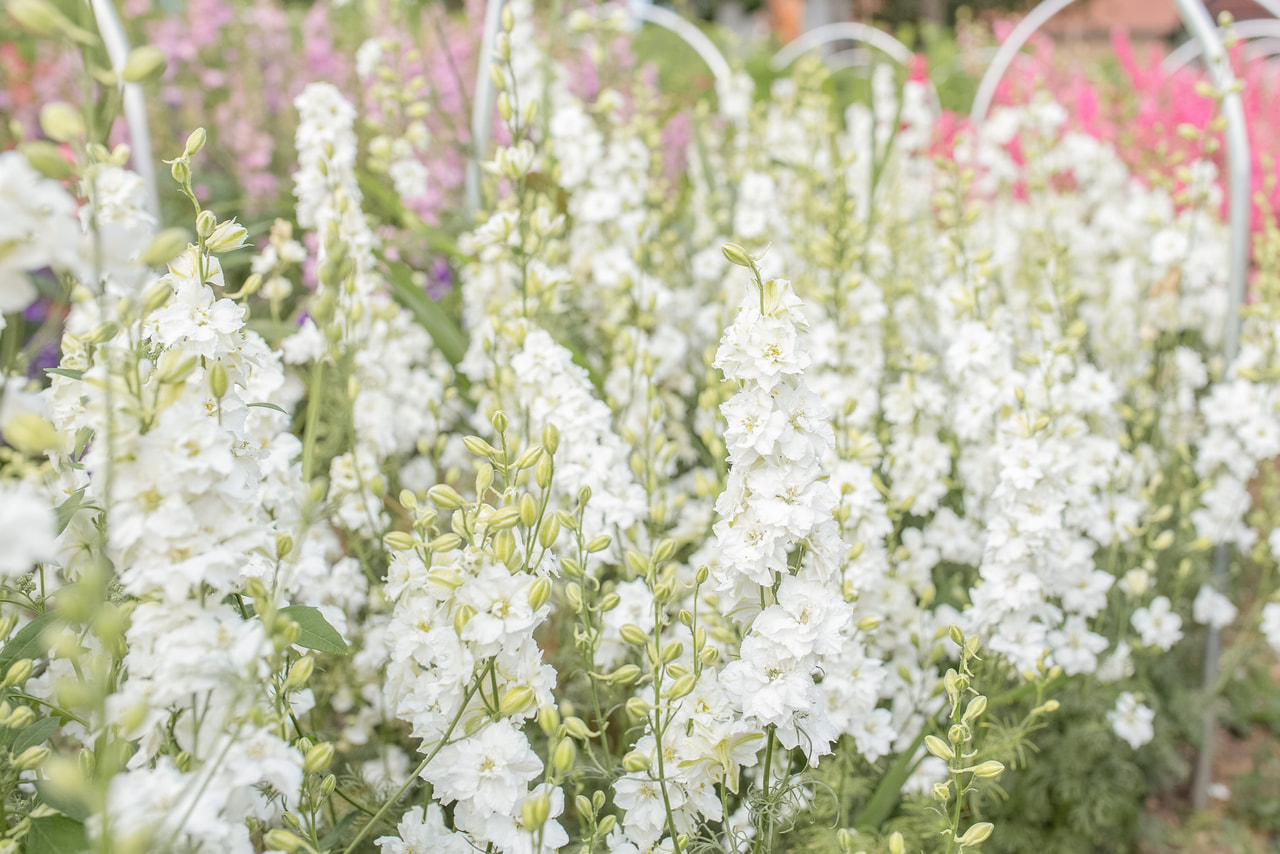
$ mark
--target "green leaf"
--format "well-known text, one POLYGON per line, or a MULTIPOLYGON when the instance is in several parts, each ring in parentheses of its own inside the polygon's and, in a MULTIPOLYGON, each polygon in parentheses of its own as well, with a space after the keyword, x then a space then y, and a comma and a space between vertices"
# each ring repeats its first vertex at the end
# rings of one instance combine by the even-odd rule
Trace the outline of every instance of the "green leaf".
POLYGON ((26 848, 27 854, 80 854, 90 848, 89 843, 83 823, 67 816, 58 815, 31 819, 26 848))
POLYGON ((87 487, 83 487, 74 493, 56 508, 57 533, 60 535, 65 529, 75 514, 85 506, 84 498, 87 487))
POLYGON ((36 659, 47 651, 47 646, 42 638, 43 632, 57 621, 57 617, 51 613, 45 613, 35 618, 16 633, 0 650, 0 673, 6 671, 13 662, 23 659, 36 659))
POLYGON ((266 408, 288 415, 289 413, 278 405, 267 402, 257 402, 246 404, 250 407, 259 407, 266 408))
POLYGON ((315 607, 295 605, 280 609, 279 613, 297 623, 302 628, 296 645, 309 649, 337 655, 345 655, 349 653, 349 648, 341 636, 324 618, 315 607))
POLYGON ((37 793, 41 802, 50 807, 77 821, 85 821, 91 813, 89 807, 78 800, 67 797, 46 780, 37 780, 34 784, 37 793))
POLYGON ((82 379, 84 371, 80 370, 61 368, 46 368, 46 373, 53 375, 57 375, 77 380, 82 379))
POLYGON ((394 298, 412 313, 417 321, 431 336, 436 345, 455 368, 465 355, 468 343, 466 336, 438 302, 432 299, 412 281, 410 267, 400 262, 387 262, 388 278, 391 284, 394 298))
POLYGON ((60 722, 54 718, 43 718, 36 721, 19 731, 12 742, 11 750, 14 755, 19 755, 27 749, 44 743, 60 727, 60 722))

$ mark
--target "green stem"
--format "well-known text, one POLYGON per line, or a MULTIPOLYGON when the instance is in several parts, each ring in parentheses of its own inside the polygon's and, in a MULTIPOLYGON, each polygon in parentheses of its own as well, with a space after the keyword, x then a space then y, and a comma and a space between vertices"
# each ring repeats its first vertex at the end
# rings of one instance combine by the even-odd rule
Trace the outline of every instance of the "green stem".
POLYGON ((414 771, 391 797, 384 803, 343 852, 343 854, 352 854, 358 845, 376 825, 393 804, 397 802, 443 748, 447 745, 452 734, 465 712, 469 702, 479 688, 488 672, 494 667, 491 660, 484 671, 478 675, 464 697, 459 709, 438 743, 414 771))
POLYGON ((320 390, 322 386, 324 369, 324 361, 317 361, 313 366, 309 385, 308 398, 302 454, 302 466, 304 482, 310 483, 313 475, 314 455, 320 411, 320 390))

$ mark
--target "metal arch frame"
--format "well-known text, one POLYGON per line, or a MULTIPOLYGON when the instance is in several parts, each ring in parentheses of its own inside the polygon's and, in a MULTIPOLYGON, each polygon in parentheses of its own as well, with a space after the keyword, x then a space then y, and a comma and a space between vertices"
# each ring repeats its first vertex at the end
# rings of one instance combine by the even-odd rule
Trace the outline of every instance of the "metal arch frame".
MULTIPOLYGON (((1280 38, 1280 20, 1272 19, 1249 19, 1234 24, 1229 28, 1230 33, 1243 39, 1280 38)), ((1167 74, 1177 72, 1204 54, 1204 47, 1198 40, 1192 39, 1179 46, 1168 54, 1161 63, 1161 71, 1167 74)), ((1224 36, 1228 33, 1228 29, 1218 28, 1219 37, 1224 36)))
MULTIPOLYGON (((802 34, 779 50, 771 60, 771 68, 775 71, 784 71, 804 53, 835 41, 853 41, 862 43, 883 53, 902 66, 908 67, 915 56, 912 50, 893 36, 868 24, 852 21, 844 21, 821 26, 802 34)), ((859 48, 853 48, 828 56, 827 64, 833 70, 840 70, 861 64, 860 57, 866 52, 859 48)), ((936 114, 941 112, 940 100, 935 83, 929 78, 928 85, 931 106, 936 114)))
POLYGON ((123 109, 130 136, 132 166, 143 181, 146 207, 149 213, 158 218, 159 206, 155 169, 147 113, 145 94, 139 84, 125 82, 121 76, 130 52, 128 39, 111 0, 88 0, 114 72, 120 79, 123 109))
POLYGON ((732 68, 713 41, 703 31, 680 15, 668 9, 645 2, 630 1, 627 5, 629 15, 638 21, 655 25, 672 32, 692 48, 709 68, 715 80, 718 91, 728 84, 732 78, 732 68))
POLYGON ((880 50, 901 65, 908 66, 915 54, 904 44, 889 34, 869 25, 858 22, 848 21, 824 25, 802 34, 779 50, 770 63, 774 71, 783 71, 806 52, 831 42, 845 40, 860 42, 880 50))
MULTIPOLYGON (((1231 90, 1235 80, 1221 37, 1202 0, 1174 0, 1185 25, 1207 59, 1208 70, 1216 87, 1225 92, 1220 109, 1227 122, 1229 261, 1229 306, 1223 335, 1223 356, 1228 367, 1238 354, 1241 325, 1240 310, 1246 297, 1251 221, 1251 156, 1242 101, 1239 92, 1231 90)), ((1016 28, 1000 49, 981 82, 969 117, 976 131, 985 119, 999 81, 1029 37, 1052 16, 1074 0, 1043 0, 1016 28)), ((1207 806, 1216 722, 1214 705, 1211 701, 1204 708, 1202 745, 1198 755, 1193 788, 1193 805, 1200 810, 1207 806)), ((1205 646, 1203 684, 1207 689, 1217 678, 1221 646, 1221 631, 1211 628, 1205 646)), ((1227 574, 1230 550, 1224 543, 1215 549, 1212 580, 1220 587, 1227 574)), ((1272 12, 1280 8, 1280 0, 1259 1, 1272 12)))
MULTIPOLYGON (((472 156, 467 165, 465 202, 468 213, 475 213, 480 207, 480 163, 487 157, 496 95, 489 73, 488 59, 492 54, 501 20, 501 11, 505 0, 487 0, 486 10, 471 123, 473 145, 472 156)), ((627 11, 635 20, 655 25, 670 31, 691 47, 711 70, 719 92, 732 80, 732 68, 715 44, 704 32, 681 16, 667 9, 636 0, 630 0, 627 11)))

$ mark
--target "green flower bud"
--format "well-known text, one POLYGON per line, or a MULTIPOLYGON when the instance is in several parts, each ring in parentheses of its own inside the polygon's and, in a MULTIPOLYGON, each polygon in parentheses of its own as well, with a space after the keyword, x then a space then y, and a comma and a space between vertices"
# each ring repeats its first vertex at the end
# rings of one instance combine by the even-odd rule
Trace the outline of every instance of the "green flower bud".
POLYGON ((279 850, 291 853, 301 849, 304 844, 303 840, 291 831, 280 828, 273 828, 264 835, 263 842, 267 848, 279 850))
POLYGON ((629 623, 623 625, 620 629, 620 635, 625 642, 638 646, 642 646, 648 642, 648 635, 640 626, 629 623))
POLYGON ((989 822, 980 822, 972 826, 961 836, 956 840, 960 847, 964 848, 977 845, 987 840, 991 835, 994 829, 994 825, 989 822))
POLYGON ((534 690, 526 685, 518 685, 505 693, 499 703, 499 714, 504 717, 511 717, 522 713, 534 700, 534 690))
POLYGON ((528 596, 528 601, 531 608, 536 611, 540 608, 548 601, 551 591, 551 583, 549 579, 545 577, 539 577, 534 582, 530 589, 528 596))
POLYGON ((314 660, 312 656, 308 655, 298 660, 290 669, 281 689, 282 693, 286 694, 299 689, 306 684, 314 670, 314 660))
POLYGON ((927 750, 933 755, 946 761, 952 760, 955 755, 951 747, 941 739, 936 736, 930 735, 925 737, 925 745, 927 750))
POLYGON ((28 748, 12 760, 14 766, 21 771, 33 770, 42 766, 51 753, 50 747, 42 745, 36 745, 28 748))
POLYGON ((326 742, 314 746, 305 753, 303 768, 306 773, 318 773, 328 768, 333 758, 335 750, 332 743, 326 742))
POLYGON ((142 263, 149 266, 158 266, 165 265, 183 253, 190 244, 190 236, 186 230, 179 228, 170 228, 160 232, 140 257, 142 263))
POLYGON ((730 242, 722 245, 722 253, 726 260, 735 265, 749 268, 753 266, 753 262, 746 250, 738 244, 730 242))
POLYGON ((429 490, 427 496, 434 504, 443 509, 456 510, 464 507, 468 504, 457 491, 447 484, 438 484, 429 490))
POLYGON ((391 531, 383 537, 383 541, 387 548, 394 551, 405 551, 412 550, 415 546, 415 540, 413 536, 405 532, 399 531, 391 531))
POLYGON ((219 362, 215 362, 210 368, 209 373, 209 377, 210 389, 215 399, 221 400, 227 393, 229 384, 228 377, 225 367, 219 362))
POLYGON ((81 139, 85 134, 86 130, 83 118, 80 112, 69 104, 59 101, 46 104, 40 111, 39 120, 41 128, 47 137, 58 142, 70 142, 81 139))
POLYGON ((72 166, 64 159, 59 149, 55 144, 45 141, 32 141, 23 143, 18 146, 18 151, 26 158, 33 168, 45 177, 55 180, 63 180, 72 176, 72 166))
POLYGON ((167 65, 167 58, 163 51, 153 46, 145 45, 134 48, 130 53, 121 74, 124 80, 131 83, 148 83, 157 80, 164 72, 167 65))
POLYGON ((23 683, 30 677, 33 667, 33 663, 31 659, 21 659, 10 665, 6 673, 3 684, 0 684, 0 689, 6 689, 23 683))
POLYGON ((192 131, 185 144, 184 152, 184 156, 188 158, 192 157, 199 153, 204 147, 206 140, 206 131, 202 126, 192 131))
POLYGON ((560 722, 560 717, 556 707, 549 705, 545 705, 539 708, 537 718, 538 724, 543 733, 549 736, 558 729, 560 722))
POLYGON ((641 670, 637 665, 631 664, 621 665, 609 675, 608 679, 611 683, 621 685, 629 684, 637 680, 641 675, 641 670))
POLYGON ((525 830, 532 831, 542 827, 550 816, 550 799, 545 793, 531 798, 526 798, 522 805, 521 812, 521 820, 525 830))
POLYGON ((573 740, 565 738, 558 741, 553 756, 553 765, 556 772, 561 775, 569 773, 574 767, 576 760, 576 746, 573 740))
POLYGON ((649 768, 649 761, 648 757, 641 753, 634 751, 627 754, 623 760, 623 766, 628 772, 637 773, 645 771, 649 768))

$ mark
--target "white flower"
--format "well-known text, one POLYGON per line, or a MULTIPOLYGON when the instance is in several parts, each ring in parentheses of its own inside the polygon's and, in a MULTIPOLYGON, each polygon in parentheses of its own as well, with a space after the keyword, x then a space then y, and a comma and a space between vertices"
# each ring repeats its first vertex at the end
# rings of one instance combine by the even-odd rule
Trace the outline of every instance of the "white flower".
POLYGON ((397 836, 385 836, 374 840, 384 854, 469 854, 473 850, 466 837, 449 830, 444 823, 442 810, 438 804, 430 803, 425 810, 422 806, 416 806, 405 813, 397 826, 397 836))
POLYGON ((0 550, 0 575, 15 576, 30 572, 37 563, 55 558, 55 515, 48 501, 26 483, 6 484, 0 481, 0 543, 5 544, 0 550))
POLYGON ((437 797, 443 801, 471 801, 475 810, 510 815, 527 790, 528 783, 543 771, 542 762, 531 748, 524 734, 508 721, 502 720, 490 724, 477 733, 444 747, 436 758, 423 772, 422 776, 435 787, 437 797))
POLYGON ((1159 596, 1152 601, 1149 607, 1136 609, 1131 619, 1133 627, 1139 634, 1144 645, 1155 646, 1167 651, 1182 637, 1181 626, 1182 621, 1180 616, 1173 612, 1170 600, 1164 596, 1159 596))
POLYGON ((1280 603, 1274 602, 1263 605, 1260 628, 1269 645, 1280 655, 1280 603))
POLYGON ((1129 744, 1134 750, 1151 741, 1154 735, 1153 723, 1155 715, 1154 711, 1139 702, 1131 692, 1124 692, 1118 698, 1115 708, 1107 713, 1107 719, 1118 736, 1129 744))
POLYGON ((1234 620, 1238 612, 1236 606, 1225 596, 1211 586, 1207 584, 1202 586, 1193 603, 1193 619, 1198 623, 1219 629, 1226 627, 1234 620))

